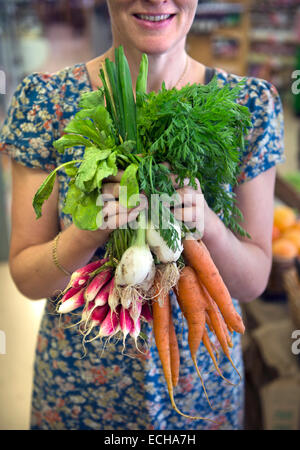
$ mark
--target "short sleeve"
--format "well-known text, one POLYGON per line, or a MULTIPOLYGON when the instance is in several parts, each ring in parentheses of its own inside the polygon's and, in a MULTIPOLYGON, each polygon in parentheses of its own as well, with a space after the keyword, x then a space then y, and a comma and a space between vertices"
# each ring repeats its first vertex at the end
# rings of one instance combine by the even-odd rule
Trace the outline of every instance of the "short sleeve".
POLYGON ((245 141, 245 149, 241 157, 239 176, 236 181, 240 184, 253 178, 275 165, 285 161, 284 152, 284 129, 283 110, 280 97, 274 85, 264 80, 252 78, 249 78, 249 83, 246 87, 247 91, 245 96, 246 100, 245 105, 249 108, 251 115, 252 127, 245 141))
POLYGON ((58 125, 56 114, 57 106, 53 100, 53 87, 49 81, 52 76, 34 73, 24 78, 17 88, 12 98, 4 123, 0 132, 0 151, 2 151, 18 162, 31 168, 38 168, 50 172, 56 166, 55 151, 52 145, 58 125))

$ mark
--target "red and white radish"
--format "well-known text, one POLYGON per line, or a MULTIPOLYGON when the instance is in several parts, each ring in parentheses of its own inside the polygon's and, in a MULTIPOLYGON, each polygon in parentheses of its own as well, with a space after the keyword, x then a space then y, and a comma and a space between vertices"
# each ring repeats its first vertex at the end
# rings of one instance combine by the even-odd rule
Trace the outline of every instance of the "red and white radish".
POLYGON ((110 280, 112 276, 112 272, 111 269, 105 269, 105 270, 97 274, 92 280, 86 288, 85 293, 85 298, 87 302, 94 300, 98 293, 105 284, 110 280))
POLYGON ((73 296, 70 297, 70 295, 75 288, 71 288, 65 295, 69 294, 69 298, 63 300, 63 302, 59 305, 58 309, 58 313, 63 314, 71 312, 81 306, 85 304, 84 292, 85 288, 82 288, 76 292, 73 296))

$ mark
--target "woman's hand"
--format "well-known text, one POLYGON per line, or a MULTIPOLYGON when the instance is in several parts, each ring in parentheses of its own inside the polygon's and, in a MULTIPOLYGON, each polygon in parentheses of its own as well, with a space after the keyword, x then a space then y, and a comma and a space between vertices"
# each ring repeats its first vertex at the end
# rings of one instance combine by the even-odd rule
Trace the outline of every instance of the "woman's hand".
MULTIPOLYGON (((170 176, 177 195, 175 200, 175 204, 171 211, 179 222, 183 222, 188 228, 197 232, 197 238, 202 238, 204 231, 204 211, 207 206, 201 188, 199 180, 196 178, 197 189, 195 189, 189 185, 190 180, 185 178, 183 187, 179 187, 179 185, 176 181, 177 176, 173 172, 170 176)), ((165 162, 164 165, 170 169, 170 164, 165 162)))
MULTIPOLYGON (((178 195, 178 202, 173 209, 173 213, 175 218, 179 221, 183 222, 190 230, 196 229, 197 237, 202 238, 204 231, 204 212, 205 200, 201 188, 200 184, 198 179, 196 179, 197 189, 195 189, 189 185, 189 180, 185 180, 185 184, 184 187, 180 188, 177 187, 176 192, 178 195)), ((176 189, 176 183, 175 186, 176 189)))
POLYGON ((107 230, 109 233, 117 228, 123 227, 130 222, 135 221, 140 211, 147 206, 141 195, 139 206, 132 208, 128 208, 122 205, 119 200, 120 192, 120 181, 124 172, 125 171, 119 170, 116 176, 111 176, 103 181, 101 198, 103 206, 102 211, 102 215, 103 221, 100 227, 100 230, 107 230))

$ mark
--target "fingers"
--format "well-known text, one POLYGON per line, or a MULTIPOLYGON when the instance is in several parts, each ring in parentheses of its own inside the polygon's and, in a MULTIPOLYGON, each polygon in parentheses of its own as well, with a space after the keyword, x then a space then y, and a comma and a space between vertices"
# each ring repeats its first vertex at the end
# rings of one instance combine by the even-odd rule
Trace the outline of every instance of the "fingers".
POLYGON ((110 200, 112 201, 106 201, 102 209, 102 214, 104 219, 111 216, 118 215, 123 215, 128 213, 128 211, 126 207, 122 206, 119 202, 115 200, 110 200))
POLYGON ((116 176, 112 176, 112 175, 106 178, 103 182, 104 184, 108 182, 114 182, 118 183, 120 182, 122 177, 124 173, 124 170, 119 170, 116 176))
POLYGON ((104 229, 115 230, 116 228, 120 228, 126 226, 131 222, 136 221, 137 218, 140 212, 138 209, 139 208, 135 208, 129 212, 117 214, 109 216, 106 216, 100 228, 100 229, 104 229))
POLYGON ((187 222, 191 223, 196 221, 196 212, 194 207, 192 206, 188 207, 180 208, 174 208, 173 213, 175 218, 179 221, 183 222, 187 222))
POLYGON ((119 201, 112 199, 109 201, 104 202, 102 210, 102 223, 99 229, 108 229, 113 230, 121 227, 126 225, 132 221, 132 229, 135 225, 134 221, 135 222, 141 210, 145 209, 147 206, 141 197, 140 203, 137 207, 131 208, 127 208, 121 204, 119 201))
POLYGON ((107 183, 103 183, 101 191, 102 195, 103 196, 107 196, 107 198, 111 197, 116 199, 119 198, 120 183, 114 182, 105 182, 107 183))
POLYGON ((203 196, 202 193, 201 189, 197 190, 195 190, 189 186, 185 186, 187 187, 180 188, 175 191, 178 195, 179 201, 176 206, 177 207, 182 207, 197 206, 200 201, 201 201, 203 196))

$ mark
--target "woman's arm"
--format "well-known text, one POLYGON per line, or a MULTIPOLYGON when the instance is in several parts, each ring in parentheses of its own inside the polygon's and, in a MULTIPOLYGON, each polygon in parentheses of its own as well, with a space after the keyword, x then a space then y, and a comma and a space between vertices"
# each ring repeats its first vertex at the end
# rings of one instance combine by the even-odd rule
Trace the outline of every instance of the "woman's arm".
POLYGON ((241 211, 245 220, 240 224, 250 235, 252 239, 244 238, 235 235, 225 227, 222 221, 206 205, 204 215, 204 232, 203 241, 208 248, 213 259, 219 270, 222 277, 232 296, 243 302, 247 302, 253 300, 263 292, 267 284, 272 262, 272 233, 274 198, 274 190, 276 169, 273 167, 249 181, 239 185, 235 191, 237 200, 237 206, 241 211))
MULTIPOLYGON (((31 299, 39 299, 52 296, 67 285, 69 278, 55 266, 52 257, 53 240, 59 231, 58 206, 58 183, 56 183, 49 199, 44 203, 42 217, 37 220, 32 204, 33 196, 47 175, 44 171, 25 167, 12 161, 12 223, 9 264, 12 277, 18 289, 27 297, 31 299)), ((57 251, 60 264, 70 272, 86 264, 94 254, 97 248, 104 244, 108 237, 108 231, 89 232, 77 229, 73 224, 63 231, 58 243, 57 251)))
MULTIPOLYGON (((10 269, 12 277, 18 289, 27 297, 31 299, 39 299, 52 296, 66 287, 69 279, 54 263, 52 257, 53 240, 59 231, 58 206, 58 183, 56 182, 52 194, 43 206, 42 217, 37 220, 32 204, 33 197, 47 175, 44 171, 28 168, 13 161, 12 166, 12 224, 10 250, 10 269)), ((62 232, 57 245, 57 253, 60 264, 70 272, 87 264, 97 249, 105 244, 112 230, 127 222, 129 216, 133 221, 138 212, 138 208, 131 210, 130 216, 125 212, 118 209, 118 202, 110 201, 104 208, 106 215, 105 219, 106 229, 94 231, 79 230, 74 224, 70 226, 62 232)), ((116 197, 114 184, 106 183, 104 190, 106 194, 116 197)))

